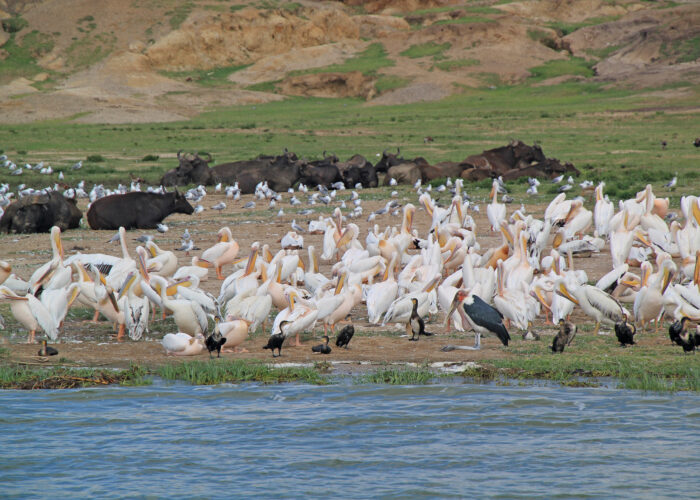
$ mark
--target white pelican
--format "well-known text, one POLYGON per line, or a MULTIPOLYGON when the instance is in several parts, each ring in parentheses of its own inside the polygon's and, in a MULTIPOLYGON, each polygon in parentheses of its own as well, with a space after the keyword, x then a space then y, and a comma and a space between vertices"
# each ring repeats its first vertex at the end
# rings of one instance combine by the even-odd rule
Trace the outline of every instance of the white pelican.
POLYGON ((329 280, 326 276, 319 272, 318 261, 315 252, 315 247, 311 244, 308 248, 308 256, 309 262, 307 272, 304 273, 304 284, 307 289, 313 293, 319 288, 329 282, 329 280))
POLYGON ((50 287, 55 288, 61 288, 70 284, 70 269, 65 267, 63 260, 64 252, 61 240, 61 230, 56 226, 52 226, 50 234, 50 239, 52 250, 52 259, 35 270, 29 280, 30 289, 34 291, 39 287, 41 283, 49 282, 44 288, 50 287))
POLYGON ((499 260, 497 266, 497 292, 493 299, 495 308, 517 328, 524 330, 528 329, 528 316, 526 312, 526 297, 519 287, 505 288, 505 280, 503 262, 499 260))
POLYGON ((169 333, 164 336, 161 342, 168 355, 189 356, 200 354, 206 349, 204 336, 200 334, 195 335, 194 337, 182 332, 179 332, 174 334, 169 333))
POLYGON ((605 183, 601 181, 595 189, 596 203, 594 209, 594 217, 593 215, 595 231, 599 237, 604 238, 610 233, 610 222, 615 212, 613 203, 603 194, 605 183))
POLYGON ((368 321, 373 324, 378 324, 382 316, 387 310, 396 297, 398 292, 398 284, 395 278, 394 272, 397 256, 395 253, 390 263, 386 268, 383 281, 367 286, 366 300, 368 315, 368 321))
POLYGON ((288 307, 279 312, 275 318, 271 334, 274 335, 281 332, 279 324, 283 321, 287 321, 284 331, 285 339, 296 334, 296 346, 301 346, 300 338, 300 333, 312 327, 316 320, 318 313, 316 309, 300 304, 296 304, 297 292, 291 289, 286 292, 286 296, 288 301, 288 307))
POLYGON ((68 310, 77 297, 80 292, 80 285, 77 283, 71 283, 67 288, 49 289, 43 290, 40 299, 52 315, 55 323, 59 328, 63 325, 64 320, 68 310))
POLYGON ((216 269, 217 278, 223 280, 222 267, 233 262, 235 260, 239 250, 239 245, 232 237, 232 233, 228 227, 224 227, 218 231, 219 242, 203 252, 200 261, 203 265, 212 266, 216 269))
POLYGON ((660 316, 663 310, 664 304, 664 300, 663 296, 673 276, 675 269, 675 264, 670 260, 665 260, 662 265, 662 270, 663 274, 662 281, 658 287, 649 284, 652 267, 649 262, 643 262, 641 266, 642 273, 641 282, 641 287, 635 297, 633 308, 634 317, 636 322, 640 322, 642 329, 646 330, 646 324, 654 319, 656 326, 656 333, 658 331, 660 316))
POLYGON ((336 288, 336 295, 343 297, 343 300, 323 318, 324 328, 324 333, 329 326, 332 333, 334 332, 335 324, 345 319, 355 305, 361 303, 362 293, 361 287, 355 279, 352 284, 348 284, 348 290, 341 292, 347 276, 344 273, 339 279, 336 288))
POLYGON ((191 276, 195 276, 200 282, 207 281, 208 277, 208 268, 206 264, 200 264, 199 257, 193 256, 191 260, 191 265, 179 267, 172 276, 173 280, 177 281, 181 279, 185 279, 191 276))
POLYGON ((227 339, 225 344, 224 351, 229 351, 236 353, 241 353, 248 352, 248 350, 243 348, 239 350, 238 346, 244 342, 248 337, 249 327, 251 322, 244 319, 233 319, 233 320, 222 322, 217 322, 215 329, 219 331, 223 337, 227 339))
POLYGON ((120 227, 118 231, 119 233, 120 244, 122 252, 122 256, 118 263, 112 267, 106 276, 106 280, 112 289, 118 289, 131 271, 137 270, 137 265, 135 260, 130 256, 126 241, 126 231, 124 227, 120 227))
POLYGON ((561 295, 580 307, 589 316, 595 320, 595 326, 594 335, 599 333, 600 325, 602 321, 609 324, 614 324, 622 320, 624 314, 629 314, 620 304, 618 301, 605 292, 591 285, 577 285, 573 283, 567 283, 563 280, 558 280, 555 286, 556 293, 561 295))
POLYGON ((267 291, 267 287, 264 283, 256 292, 256 294, 240 299, 235 297, 226 304, 225 313, 227 318, 238 318, 250 321, 249 331, 254 332, 262 325, 264 331, 266 328, 265 324, 272 306, 272 298, 267 291))
POLYGON ((411 299, 415 297, 418 301, 418 308, 417 312, 422 318, 429 314, 431 307, 431 301, 437 302, 437 294, 435 288, 440 280, 440 275, 427 283, 421 291, 413 292, 400 296, 391 303, 384 316, 382 323, 383 326, 390 322, 399 323, 405 323, 410 319, 413 307, 411 299))
POLYGON ((0 261, 0 285, 2 285, 7 279, 10 276, 12 268, 11 268, 10 264, 5 261, 0 261))
POLYGON ((487 207, 487 214, 489 222, 490 222, 492 231, 497 231, 501 225, 501 221, 505 220, 506 216, 506 208, 505 204, 499 204, 497 200, 498 192, 498 181, 494 178, 491 192, 489 196, 492 197, 492 202, 487 207))
POLYGON ((206 314, 200 305, 194 301, 180 300, 174 300, 168 297, 166 290, 168 286, 167 282, 164 278, 157 276, 153 276, 150 280, 159 284, 161 297, 164 307, 173 312, 173 318, 179 330, 193 335, 206 333, 208 328, 208 320, 206 314))
POLYGON ((147 330, 149 310, 149 301, 144 297, 138 297, 135 293, 133 288, 141 282, 141 275, 133 270, 127 277, 119 292, 118 301, 126 294, 126 299, 124 307, 125 322, 125 326, 128 332, 128 336, 134 341, 138 341, 147 330))
POLYGON ((0 286, 0 297, 10 301, 10 309, 16 320, 24 326, 29 332, 28 343, 33 343, 35 340, 35 332, 40 327, 52 341, 56 340, 59 334, 57 325, 48 309, 37 298, 30 294, 23 297, 19 296, 5 286, 0 286))
POLYGON ((176 255, 171 251, 162 250, 159 246, 152 241, 147 241, 146 246, 147 250, 150 252, 151 256, 146 262, 148 271, 153 274, 165 277, 169 277, 174 274, 178 267, 178 261, 176 255))

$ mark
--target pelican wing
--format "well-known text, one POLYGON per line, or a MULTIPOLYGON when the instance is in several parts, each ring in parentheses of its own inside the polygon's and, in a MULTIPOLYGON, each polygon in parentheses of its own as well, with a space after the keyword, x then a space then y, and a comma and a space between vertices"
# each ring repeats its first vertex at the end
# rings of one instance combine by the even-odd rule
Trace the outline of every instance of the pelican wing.
POLYGON ((191 301, 190 304, 195 315, 198 323, 201 329, 203 334, 206 334, 208 327, 208 319, 206 314, 203 308, 195 301, 191 301))
POLYGON ((622 320, 623 310, 621 305, 617 300, 607 293, 593 286, 587 286, 586 289, 587 293, 586 294, 588 300, 591 305, 602 313, 604 317, 613 322, 618 322, 622 320))

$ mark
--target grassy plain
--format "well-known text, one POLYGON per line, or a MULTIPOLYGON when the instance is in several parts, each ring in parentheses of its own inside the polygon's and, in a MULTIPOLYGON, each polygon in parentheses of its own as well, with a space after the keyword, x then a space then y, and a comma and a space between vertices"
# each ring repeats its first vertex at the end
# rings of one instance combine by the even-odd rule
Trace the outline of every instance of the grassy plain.
MULTIPOLYGON (((439 101, 397 106, 369 106, 357 99, 289 98, 281 102, 210 110, 186 122, 114 125, 86 125, 58 121, 0 126, 0 148, 19 165, 47 161, 57 170, 68 168, 76 161, 98 153, 106 159, 101 163, 86 162, 80 172, 65 171, 66 183, 104 183, 111 186, 128 180, 128 173, 134 173, 154 184, 164 171, 175 166, 174 154, 178 150, 211 152, 217 163, 281 152, 285 147, 307 158, 319 158, 325 149, 344 159, 358 152, 373 160, 382 149, 399 147, 406 158, 422 156, 431 162, 448 160, 459 161, 472 154, 507 143, 511 138, 541 145, 545 154, 573 163, 587 180, 606 180, 608 193, 614 198, 626 197, 649 182, 667 181, 677 173, 680 186, 674 194, 678 196, 689 192, 698 182, 698 150, 691 145, 700 128, 697 104, 700 97, 700 85, 685 84, 643 92, 607 88, 598 83, 570 82, 552 86, 523 85, 490 89, 465 89, 461 94, 439 101), (141 162, 145 155, 160 155, 160 161, 141 162), (431 136, 435 142, 423 143, 424 136, 431 136), (669 144, 662 150, 662 139, 669 144)), ((44 185, 48 180, 33 171, 15 179, 2 169, 0 181, 12 184, 44 185)))

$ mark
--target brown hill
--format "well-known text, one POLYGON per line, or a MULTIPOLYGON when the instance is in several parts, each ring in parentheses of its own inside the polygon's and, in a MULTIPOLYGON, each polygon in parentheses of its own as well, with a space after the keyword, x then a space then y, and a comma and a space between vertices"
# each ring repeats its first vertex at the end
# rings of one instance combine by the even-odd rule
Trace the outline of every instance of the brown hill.
POLYGON ((259 3, 240 0, 232 4, 208 0, 145 2, 121 0, 0 0, 0 110, 6 123, 66 117, 87 122, 166 121, 186 118, 212 106, 268 101, 290 95, 359 96, 376 105, 441 99, 462 88, 508 84, 554 84, 572 77, 618 85, 652 88, 683 81, 696 81, 700 72, 700 4, 691 1, 683 4, 662 0, 652 3, 636 0, 551 0, 511 2, 483 1, 478 4, 448 0, 346 0, 341 3, 304 0, 263 9, 259 3))

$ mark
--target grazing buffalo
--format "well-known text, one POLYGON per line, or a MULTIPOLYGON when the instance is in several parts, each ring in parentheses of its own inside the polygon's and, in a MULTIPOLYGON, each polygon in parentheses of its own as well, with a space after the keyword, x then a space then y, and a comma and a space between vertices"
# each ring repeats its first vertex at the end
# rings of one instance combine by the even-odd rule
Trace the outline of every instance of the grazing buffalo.
POLYGON ((176 190, 173 192, 162 194, 138 192, 132 192, 121 195, 113 195, 99 199, 92 203, 87 213, 88 224, 93 229, 118 229, 121 225, 126 229, 138 228, 143 229, 154 229, 164 218, 173 213, 179 213, 192 214, 194 210, 185 197, 176 190))
POLYGON ((211 170, 207 164, 212 161, 211 155, 207 154, 208 158, 207 160, 202 159, 198 154, 191 154, 187 153, 183 154, 180 150, 177 154, 179 163, 178 167, 165 173, 161 179, 160 184, 164 186, 174 186, 192 184, 201 184, 210 185, 214 183, 211 170))
POLYGON ((48 232, 53 225, 58 226, 62 231, 73 228, 77 228, 83 213, 77 208, 76 200, 66 198, 58 192, 51 192, 37 195, 26 196, 10 205, 0 220, 0 232, 30 233, 43 232, 48 232))

